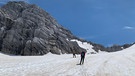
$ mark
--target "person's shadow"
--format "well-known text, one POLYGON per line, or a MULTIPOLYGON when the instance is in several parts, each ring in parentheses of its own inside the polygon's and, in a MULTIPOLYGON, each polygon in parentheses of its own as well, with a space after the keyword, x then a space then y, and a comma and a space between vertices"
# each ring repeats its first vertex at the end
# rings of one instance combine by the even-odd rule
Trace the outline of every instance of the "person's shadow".
POLYGON ((82 65, 80 64, 75 64, 78 65, 82 65))

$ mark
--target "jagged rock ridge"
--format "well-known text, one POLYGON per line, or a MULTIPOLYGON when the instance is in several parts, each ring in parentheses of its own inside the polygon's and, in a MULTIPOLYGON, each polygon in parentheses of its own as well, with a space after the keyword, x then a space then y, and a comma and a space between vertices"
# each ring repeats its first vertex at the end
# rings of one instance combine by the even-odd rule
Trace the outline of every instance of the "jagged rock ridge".
POLYGON ((93 46, 92 49, 98 53, 100 51, 111 52, 115 52, 120 51, 124 49, 128 48, 133 45, 135 44, 135 43, 128 44, 118 45, 116 44, 108 47, 102 46, 104 45, 99 44, 89 41, 82 39, 77 39, 83 43, 87 42, 89 44, 93 46))
POLYGON ((99 44, 80 39, 76 37, 68 30, 63 27, 59 24, 58 24, 56 20, 48 14, 48 13, 37 6, 33 4, 28 4, 24 2, 20 1, 19 2, 11 1, 13 2, 9 2, 5 5, 0 8, 0 51, 7 54, 22 55, 43 55, 49 52, 56 54, 58 54, 63 53, 61 54, 68 53, 80 53, 80 52, 85 49, 80 48, 76 42, 72 42, 69 40, 74 39, 75 39, 79 40, 83 42, 87 42, 91 44, 96 52, 98 52, 98 50, 104 51, 111 52, 119 51, 129 47, 134 44, 115 45, 110 47, 105 47, 99 44))
POLYGON ((43 55, 49 52, 56 54, 65 53, 71 53, 73 52, 80 53, 81 50, 85 50, 81 48, 80 48, 76 42, 71 42, 70 39, 74 39, 77 38, 71 32, 60 25, 59 25, 55 19, 48 14, 48 13, 37 6, 33 4, 28 4, 24 2, 20 1, 20 2, 11 1, 13 2, 9 2, 5 5, 0 8, 0 51, 7 54, 24 55, 43 55))

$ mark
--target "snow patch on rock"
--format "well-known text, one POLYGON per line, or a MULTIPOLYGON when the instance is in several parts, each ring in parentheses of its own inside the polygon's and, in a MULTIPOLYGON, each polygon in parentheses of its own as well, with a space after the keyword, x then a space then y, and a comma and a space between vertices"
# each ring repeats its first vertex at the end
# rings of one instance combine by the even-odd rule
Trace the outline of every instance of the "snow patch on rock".
POLYGON ((94 47, 92 45, 86 42, 82 42, 78 40, 74 39, 70 40, 73 41, 77 42, 80 47, 86 49, 86 50, 88 54, 91 53, 98 53, 96 51, 92 49, 94 47))

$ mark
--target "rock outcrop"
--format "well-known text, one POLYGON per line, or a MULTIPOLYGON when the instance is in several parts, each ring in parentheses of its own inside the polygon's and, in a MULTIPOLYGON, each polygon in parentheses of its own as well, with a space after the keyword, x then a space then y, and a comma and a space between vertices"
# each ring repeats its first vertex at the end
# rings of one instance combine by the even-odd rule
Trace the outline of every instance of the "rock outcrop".
POLYGON ((124 49, 128 48, 134 44, 130 44, 118 45, 114 45, 109 47, 105 47, 99 44, 96 44, 91 42, 90 42, 92 46, 93 44, 93 48, 97 53, 100 49, 100 51, 113 52, 120 51, 124 49))
POLYGON ((52 17, 48 13, 37 6, 33 4, 29 4, 21 1, 17 2, 15 1, 11 1, 13 2, 9 2, 5 5, 1 6, 0 11, 0 52, 7 54, 20 55, 43 55, 49 52, 56 54, 73 53, 79 53, 83 50, 87 50, 82 48, 75 42, 70 41, 70 40, 75 39, 79 40, 83 42, 87 42, 91 44, 96 52, 101 51, 113 52, 122 50, 131 46, 132 44, 119 45, 115 45, 110 47, 105 47, 99 44, 94 43, 86 41, 87 40, 80 39, 75 36, 68 30, 64 28, 64 27, 57 23, 57 21, 52 17))
POLYGON ((110 47, 106 47, 106 51, 109 52, 114 52, 122 50, 128 48, 134 44, 125 44, 123 45, 114 45, 110 47))
POLYGON ((94 47, 91 48, 94 50, 98 53, 99 51, 112 52, 120 51, 124 49, 128 48, 133 45, 135 44, 135 43, 128 44, 120 45, 113 45, 109 47, 106 47, 100 44, 95 43, 85 40, 81 39, 77 39, 82 42, 86 42, 94 47))
POLYGON ((49 52, 56 54, 73 53, 73 52, 78 53, 85 49, 80 48, 76 42, 72 42, 69 40, 76 38, 71 32, 63 27, 59 24, 58 24, 56 20, 48 14, 48 13, 37 6, 33 4, 28 4, 22 1, 18 2, 12 1, 14 2, 9 2, 5 5, 0 8, 0 51, 7 54, 22 55, 43 55, 49 52))

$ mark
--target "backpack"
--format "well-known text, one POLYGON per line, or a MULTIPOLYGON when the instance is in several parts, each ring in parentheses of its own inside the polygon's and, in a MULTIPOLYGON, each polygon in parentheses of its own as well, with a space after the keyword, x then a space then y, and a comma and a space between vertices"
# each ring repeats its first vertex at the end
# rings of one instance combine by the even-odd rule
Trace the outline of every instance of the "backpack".
POLYGON ((82 51, 81 56, 85 56, 85 52, 83 52, 82 51))

